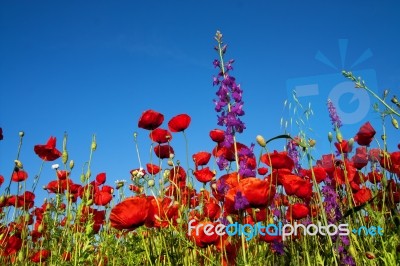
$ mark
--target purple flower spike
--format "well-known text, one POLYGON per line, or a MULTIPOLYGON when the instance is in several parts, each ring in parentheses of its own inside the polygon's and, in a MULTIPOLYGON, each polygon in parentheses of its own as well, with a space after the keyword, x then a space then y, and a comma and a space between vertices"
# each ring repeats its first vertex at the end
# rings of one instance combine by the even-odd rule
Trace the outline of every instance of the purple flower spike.
POLYGON ((234 206, 235 210, 241 210, 246 209, 249 205, 249 204, 248 200, 244 197, 240 191, 238 191, 235 196, 234 201, 234 206))

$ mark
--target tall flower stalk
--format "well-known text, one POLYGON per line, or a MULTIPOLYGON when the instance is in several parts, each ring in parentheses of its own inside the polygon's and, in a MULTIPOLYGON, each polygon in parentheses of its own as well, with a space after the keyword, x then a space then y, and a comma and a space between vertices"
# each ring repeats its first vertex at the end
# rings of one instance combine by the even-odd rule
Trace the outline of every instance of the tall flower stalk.
MULTIPOLYGON (((243 91, 240 86, 236 83, 236 79, 230 75, 230 71, 233 70, 233 66, 234 60, 232 59, 225 63, 224 60, 224 56, 227 50, 227 45, 223 43, 222 35, 218 30, 214 38, 218 44, 215 48, 219 55, 219 59, 215 59, 213 63, 215 67, 220 69, 218 75, 213 78, 213 86, 220 86, 216 93, 218 97, 214 100, 215 106, 215 110, 219 113, 218 118, 218 125, 225 127, 225 138, 222 144, 225 147, 229 148, 234 146, 236 163, 238 171, 240 167, 239 164, 236 139, 236 133, 242 133, 245 128, 245 124, 241 121, 240 116, 244 115, 242 95, 243 91)), ((220 158, 219 160, 224 160, 224 158, 220 158)), ((223 164, 220 163, 220 169, 223 164)))

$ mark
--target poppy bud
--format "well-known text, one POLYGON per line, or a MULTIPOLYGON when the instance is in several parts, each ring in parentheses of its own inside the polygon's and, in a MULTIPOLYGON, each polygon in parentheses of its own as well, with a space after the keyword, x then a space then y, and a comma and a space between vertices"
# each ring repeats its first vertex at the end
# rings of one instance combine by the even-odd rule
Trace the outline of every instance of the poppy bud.
POLYGON ((228 223, 233 224, 233 220, 231 216, 229 215, 227 217, 226 215, 226 219, 230 222, 228 223))
POLYGON ((354 138, 350 138, 348 142, 349 148, 351 151, 354 143, 354 138))
POLYGON ((74 167, 74 161, 72 160, 70 160, 69 164, 69 168, 72 170, 74 167))
POLYGON ((367 258, 371 260, 374 259, 375 259, 375 254, 371 252, 366 252, 365 254, 367 258))
POLYGON ((62 160, 63 164, 66 164, 68 160, 68 152, 65 150, 63 150, 62 155, 62 160))
POLYGON ((386 140, 386 135, 381 135, 381 139, 384 140, 386 140))
POLYGON ((59 168, 59 164, 54 164, 50 167, 54 170, 57 170, 59 168))
POLYGON ((397 129, 399 129, 398 121, 394 118, 393 117, 391 121, 393 126, 397 129))
POLYGON ((256 138, 257 143, 262 147, 265 147, 266 146, 266 142, 263 136, 259 135, 257 135, 256 138))
POLYGON ((88 169, 85 175, 85 180, 88 180, 91 176, 91 171, 92 170, 88 169))
POLYGON ((328 138, 329 142, 332 142, 333 138, 333 136, 331 132, 328 132, 328 138))
POLYGON ((20 262, 24 261, 25 257, 24 251, 20 250, 22 251, 19 251, 18 256, 18 261, 20 262))
POLYGON ((86 226, 85 230, 85 234, 87 235, 91 235, 93 232, 93 227, 89 222, 86 226))
POLYGON ((172 160, 168 160, 167 163, 171 168, 173 165, 173 161, 172 160))
POLYGON ((341 132, 338 130, 336 133, 336 138, 339 143, 340 143, 344 140, 343 139, 341 132))
POLYGON ((316 143, 316 140, 312 139, 310 139, 309 142, 310 147, 314 147, 316 143))
POLYGON ((393 98, 391 100, 392 103, 397 104, 398 102, 398 100, 396 96, 393 96, 393 98))
POLYGON ((24 131, 20 131, 19 134, 19 135, 21 138, 24 137, 24 131))
POLYGON ((348 249, 349 252, 351 256, 355 258, 356 256, 357 258, 357 253, 353 245, 351 243, 348 249))
POLYGON ((80 178, 81 183, 84 183, 85 181, 85 176, 86 175, 82 174, 81 173, 80 178))
POLYGON ((43 225, 41 223, 38 227, 37 231, 40 233, 42 233, 44 228, 43 229, 43 225))
POLYGON ((155 183, 156 182, 152 179, 150 179, 150 181, 149 179, 147 183, 149 187, 153 187, 155 183))
POLYGON ((389 90, 387 89, 385 89, 383 93, 383 98, 386 98, 389 93, 389 90))
POLYGON ((91 150, 94 151, 98 148, 97 147, 96 138, 94 134, 93 136, 91 146, 91 150))
POLYGON ((211 185, 212 189, 216 190, 217 189, 217 185, 218 184, 214 183, 211 185))
POLYGON ((23 164, 18 160, 14 160, 15 164, 16 167, 20 169, 24 168, 23 167, 23 164))
POLYGON ((5 196, 3 195, 1 196, 0 197, 0 205, 3 204, 5 200, 5 196))

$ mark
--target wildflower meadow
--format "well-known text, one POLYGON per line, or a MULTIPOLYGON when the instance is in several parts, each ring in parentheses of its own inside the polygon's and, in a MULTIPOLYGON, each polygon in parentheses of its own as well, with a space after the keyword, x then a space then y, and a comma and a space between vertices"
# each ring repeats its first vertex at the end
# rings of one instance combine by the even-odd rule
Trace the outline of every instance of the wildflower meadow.
MULTIPOLYGON (((216 118, 208 119, 209 141, 214 144, 213 150, 200 150, 190 155, 187 149, 174 149, 174 138, 183 138, 187 144, 191 136, 184 131, 191 125, 190 110, 167 119, 159 110, 147 109, 134 121, 137 125, 132 147, 137 150, 136 167, 126 174, 131 179, 109 182, 106 172, 96 173, 91 171, 98 143, 94 134, 87 148, 89 159, 81 169, 76 167, 68 152, 68 135, 61 140, 48 135, 48 141, 23 150, 26 156, 38 156, 42 161, 36 174, 24 170, 24 163, 20 158, 25 132, 18 132, 20 141, 15 144, 18 152, 13 162, 9 162, 10 173, 0 173, 0 265, 256 265, 400 265, 400 144, 388 145, 399 141, 400 102, 389 89, 378 95, 359 77, 355 77, 351 72, 343 71, 343 80, 352 80, 355 90, 366 90, 375 100, 374 109, 382 119, 380 124, 365 121, 359 129, 351 135, 342 134, 343 124, 332 101, 324 98, 332 127, 326 129, 326 142, 330 148, 317 157, 314 151, 320 144, 307 135, 307 131, 283 128, 281 134, 276 136, 256 136, 252 139, 243 139, 240 134, 246 130, 245 108, 246 91, 233 75, 235 62, 230 56, 228 47, 221 32, 215 34, 215 59, 209 58, 216 72, 210 74, 210 99, 214 95, 216 118), (147 134, 151 142, 148 153, 139 152, 137 134, 147 134), (55 176, 50 180, 41 177, 43 167, 52 167, 55 176), (394 128, 394 135, 377 135, 376 129, 381 127, 384 133, 388 127, 394 128), (48 195, 42 203, 35 198, 38 190, 44 190, 48 195), (269 145, 276 142, 282 143, 282 150, 270 150, 269 145)), ((308 103, 299 102, 294 91, 290 104, 299 110, 308 103)), ((10 141, 2 135, 8 128, 0 128, 0 143, 10 141)), ((305 110, 303 119, 312 119, 305 110)))

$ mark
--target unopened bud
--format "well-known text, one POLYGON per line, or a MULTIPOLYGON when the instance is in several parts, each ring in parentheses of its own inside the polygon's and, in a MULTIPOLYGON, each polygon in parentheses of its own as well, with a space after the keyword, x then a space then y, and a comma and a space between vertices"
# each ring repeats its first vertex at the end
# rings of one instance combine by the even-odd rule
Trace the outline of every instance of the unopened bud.
POLYGON ((314 147, 316 144, 316 140, 312 139, 309 140, 309 145, 310 147, 314 147))
POLYGON ((348 143, 350 150, 352 149, 354 142, 354 138, 350 138, 348 142, 348 143))
POLYGON ((24 137, 24 131, 20 131, 19 134, 19 135, 21 138, 24 137))
POLYGON ((256 138, 257 143, 262 147, 265 147, 266 146, 266 142, 263 136, 259 135, 257 135, 256 138))
POLYGON ((374 257, 376 257, 374 253, 370 252, 366 252, 365 254, 368 259, 370 259, 371 260, 376 258, 374 257))
POLYGON ((68 152, 65 150, 63 150, 62 155, 62 160, 63 164, 66 164, 68 160, 68 152))
POLYGON ((70 160, 69 164, 69 168, 72 170, 74 167, 74 161, 72 160, 70 160))
POLYGON ((54 164, 50 167, 54 170, 57 170, 59 168, 59 164, 54 164))
POLYGON ((393 126, 397 129, 399 129, 398 121, 394 118, 393 117, 391 121, 393 126))
POLYGON ((233 224, 233 220, 231 216, 229 215, 226 217, 230 224, 233 224))
POLYGON ((384 135, 381 135, 381 139, 384 140, 386 140, 386 135, 382 134, 384 135))
POLYGON ((93 136, 91 146, 91 150, 94 151, 98 148, 97 147, 96 138, 94 134, 93 136))
POLYGON ((338 130, 336 133, 336 138, 339 143, 340 143, 344 140, 343 139, 341 132, 338 130))
POLYGON ((167 163, 171 168, 173 166, 173 162, 170 158, 167 162, 167 163))
POLYGON ((23 167, 23 164, 18 160, 14 160, 15 166, 20 169, 24 168, 23 167))
POLYGON ((92 170, 88 169, 85 175, 86 180, 88 180, 91 176, 91 171, 92 170))
POLYGON ((328 132, 328 138, 329 142, 332 142, 333 138, 333 136, 331 132, 328 132))
POLYGON ((150 181, 149 179, 147 183, 149 187, 153 187, 155 183, 156 182, 152 179, 150 179, 150 181))
POLYGON ((81 183, 85 183, 86 179, 85 180, 85 176, 86 175, 82 174, 81 173, 80 178, 81 183))
POLYGON ((43 229, 43 225, 41 223, 38 227, 37 231, 40 233, 42 233, 44 228, 43 229))
POLYGON ((392 103, 397 104, 398 102, 398 100, 396 96, 393 96, 391 100, 392 103))
POLYGON ((5 201, 5 196, 3 195, 1 196, 0 197, 0 205, 2 205, 5 201))

